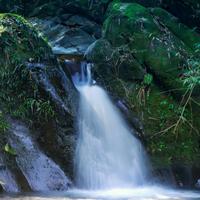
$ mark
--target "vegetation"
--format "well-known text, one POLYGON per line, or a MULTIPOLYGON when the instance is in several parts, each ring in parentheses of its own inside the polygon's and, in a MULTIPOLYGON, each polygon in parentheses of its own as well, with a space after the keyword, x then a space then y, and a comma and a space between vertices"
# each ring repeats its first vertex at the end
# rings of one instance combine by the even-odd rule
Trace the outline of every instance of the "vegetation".
MULTIPOLYGON (((192 37, 192 32, 186 31, 192 41, 188 49, 187 42, 183 45, 181 50, 175 47, 179 44, 177 33, 174 29, 175 22, 166 25, 167 33, 170 37, 166 36, 167 47, 164 50, 164 45, 152 44, 153 38, 161 39, 159 33, 157 36, 155 24, 150 25, 150 21, 146 26, 145 22, 139 27, 135 25, 140 19, 140 11, 149 21, 148 14, 145 8, 132 4, 128 9, 129 3, 124 6, 119 6, 122 4, 114 4, 114 7, 104 25, 104 40, 99 40, 93 47, 92 52, 89 52, 88 58, 96 63, 96 74, 105 81, 102 82, 112 94, 123 99, 131 110, 138 115, 144 126, 145 136, 148 150, 155 166, 168 166, 174 163, 181 163, 197 165, 200 159, 199 152, 199 146, 200 126, 198 122, 200 118, 199 113, 199 59, 197 54, 199 50, 199 43, 194 43, 195 33, 192 37), (150 49, 147 52, 148 47, 141 47, 146 41, 148 45, 152 45, 150 49), (131 73, 130 70, 135 70, 140 68, 140 73, 131 73), (103 53, 108 52, 106 60, 102 59, 103 53), (153 51, 151 55, 152 48, 158 48, 158 52, 154 55, 157 50, 153 51), (180 71, 179 67, 180 65, 184 65, 180 71), (120 8, 121 15, 117 14, 120 8), (131 9, 138 11, 133 12, 129 10, 131 9), (123 76, 124 72, 129 73, 123 76), (123 13, 127 18, 123 18, 123 13), (176 34, 176 39, 172 34, 176 34), (142 40, 139 44, 137 40, 142 40), (138 14, 133 16, 134 12, 138 14), (175 60, 172 55, 175 54, 175 60), (150 31, 151 35, 147 35, 150 31), (142 72, 141 68, 145 69, 142 72)), ((184 35, 180 36, 182 45, 184 40, 184 35)), ((163 21, 158 23, 165 23, 164 19, 163 21)), ((160 20, 164 17, 161 15, 160 20)))
POLYGON ((4 111, 6 111, 13 114, 13 116, 22 118, 24 120, 33 121, 33 117, 36 121, 40 121, 42 117, 44 121, 54 116, 53 107, 48 99, 49 97, 45 98, 41 96, 39 85, 37 85, 33 77, 36 72, 29 69, 26 64, 28 62, 39 62, 45 59, 49 59, 51 52, 50 48, 44 40, 38 36, 38 34, 25 19, 17 15, 9 14, 0 14, 0 50, 1 54, 0 63, 0 86, 1 90, 0 95, 1 102, 3 103, 4 111))
POLYGON ((0 110, 0 134, 2 134, 6 132, 9 127, 9 126, 2 112, 0 110))

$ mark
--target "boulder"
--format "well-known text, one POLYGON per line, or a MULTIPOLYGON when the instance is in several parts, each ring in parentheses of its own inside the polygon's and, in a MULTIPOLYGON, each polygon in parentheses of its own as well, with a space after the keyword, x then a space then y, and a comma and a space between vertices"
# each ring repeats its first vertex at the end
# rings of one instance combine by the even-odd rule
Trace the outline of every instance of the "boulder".
MULTIPOLYGON (((59 64, 49 45, 33 27, 33 26, 20 16, 12 14, 0 14, 0 91, 1 89, 0 97, 2 112, 14 118, 24 121, 30 128, 38 130, 36 131, 38 139, 42 145, 42 149, 45 149, 47 154, 52 151, 57 154, 49 154, 54 159, 62 166, 65 172, 70 175, 73 170, 72 165, 65 165, 65 163, 73 163, 72 152, 74 148, 72 143, 75 139, 73 125, 78 106, 78 94, 72 83, 59 64), (50 149, 48 147, 48 140, 52 142, 47 136, 54 139, 50 149), (64 136, 66 138, 60 146, 60 139, 64 136), (50 126, 52 130, 48 130, 50 126)), ((5 144, 1 137, 0 139, 1 149, 3 149, 5 144)))
MULTIPOLYGON (((144 129, 144 139, 147 150, 151 156, 151 160, 155 169, 169 168, 174 163, 184 164, 190 166, 199 166, 199 128, 199 107, 194 105, 192 114, 188 105, 183 112, 185 102, 187 95, 183 96, 189 87, 183 84, 184 77, 186 73, 190 72, 191 68, 189 60, 199 63, 198 46, 200 42, 199 34, 180 23, 178 19, 161 8, 147 8, 135 3, 112 3, 109 8, 103 27, 103 33, 102 38, 98 40, 89 47, 86 53, 87 60, 94 63, 93 69, 96 80, 106 88, 115 99, 118 99, 126 105, 126 113, 133 113, 144 126, 135 126, 134 123, 130 125, 140 132, 140 136, 144 129)), ((130 121, 130 115, 125 117, 130 121)))
POLYGON ((31 20, 30 20, 33 25, 33 26, 37 27, 40 32, 41 32, 43 36, 47 38, 51 46, 54 53, 54 54, 59 55, 84 55, 85 52, 89 45, 94 42, 96 37, 100 37, 100 29, 99 25, 83 17, 76 15, 75 16, 71 15, 68 16, 64 15, 59 18, 55 18, 39 19, 35 18, 31 20))
POLYGON ((110 8, 108 15, 108 17, 104 23, 103 33, 103 37, 107 39, 114 47, 122 47, 126 45, 136 60, 144 66, 149 71, 156 76, 156 77, 166 88, 175 89, 180 89, 180 93, 184 93, 183 85, 180 78, 184 73, 187 67, 188 67, 187 62, 191 57, 195 55, 195 50, 197 45, 200 41, 200 37, 195 31, 191 30, 182 24, 173 16, 160 8, 148 9, 136 3, 114 3, 110 8))

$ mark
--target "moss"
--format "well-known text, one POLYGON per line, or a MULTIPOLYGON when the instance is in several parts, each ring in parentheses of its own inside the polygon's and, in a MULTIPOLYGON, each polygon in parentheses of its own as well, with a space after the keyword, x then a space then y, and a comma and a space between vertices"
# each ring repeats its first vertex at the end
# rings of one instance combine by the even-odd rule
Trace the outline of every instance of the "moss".
POLYGON ((156 77, 164 87, 172 89, 178 89, 176 95, 179 97, 184 94, 187 88, 182 83, 180 78, 184 73, 189 64, 187 62, 190 57, 195 55, 195 47, 200 38, 198 34, 181 24, 171 15, 161 9, 148 9, 136 3, 113 3, 109 9, 108 13, 108 17, 105 22, 103 28, 103 36, 115 47, 128 46, 130 52, 138 62, 144 66, 149 71, 155 75, 156 77))
POLYGON ((200 126, 198 122, 200 120, 198 112, 191 112, 189 106, 184 113, 183 118, 178 125, 175 131, 175 125, 178 121, 181 115, 183 107, 178 104, 169 93, 166 93, 159 89, 155 84, 151 84, 151 86, 147 86, 143 83, 139 84, 136 84, 119 79, 114 79, 110 78, 106 84, 108 85, 107 89, 113 94, 121 98, 126 101, 132 111, 137 114, 144 125, 145 137, 147 141, 147 149, 151 157, 153 165, 157 167, 164 167, 177 162, 188 164, 194 164, 198 165, 200 159, 199 150, 199 134, 200 126))
POLYGON ((28 62, 33 62, 37 63, 42 62, 48 62, 52 60, 52 53, 50 48, 44 39, 43 40, 33 28, 25 19, 20 16, 13 14, 0 14, 0 27, 2 27, 0 37, 0 91, 0 95, 1 103, 6 110, 11 113, 17 109, 22 107, 28 99, 35 99, 35 101, 48 101, 49 97, 42 97, 39 87, 34 80, 31 72, 28 68, 26 64, 28 62))
POLYGON ((179 20, 172 15, 166 11, 160 8, 154 8, 150 10, 153 15, 158 17, 160 21, 161 21, 167 26, 169 30, 173 32, 174 35, 179 38, 189 47, 194 50, 195 50, 195 45, 198 43, 200 43, 200 39, 199 34, 198 34, 194 31, 196 30, 188 29, 188 27, 178 21, 179 20))

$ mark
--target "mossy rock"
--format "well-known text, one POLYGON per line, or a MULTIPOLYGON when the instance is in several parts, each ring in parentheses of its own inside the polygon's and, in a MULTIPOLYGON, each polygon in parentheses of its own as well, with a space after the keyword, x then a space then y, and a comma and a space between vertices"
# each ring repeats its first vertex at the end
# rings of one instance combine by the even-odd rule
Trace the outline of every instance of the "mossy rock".
POLYGON ((96 76, 96 80, 103 84, 108 91, 115 97, 119 97, 122 102, 125 102, 130 111, 137 115, 144 127, 146 146, 154 165, 159 168, 170 166, 175 163, 182 163, 199 166, 200 157, 199 140, 200 127, 198 122, 200 118, 199 113, 199 106, 193 105, 184 107, 184 103, 175 97, 177 95, 182 99, 186 89, 188 89, 181 78, 187 69, 188 61, 191 58, 198 61, 196 46, 200 41, 197 33, 182 24, 173 16, 160 8, 152 9, 147 8, 135 3, 113 3, 109 9, 103 29, 103 38, 94 43, 88 50, 87 58, 94 63, 94 71, 96 76), (120 69, 118 61, 120 57, 127 62, 136 63, 120 69), (143 71, 143 78, 135 79, 133 71, 141 68, 143 71))
MULTIPOLYGON (((142 123, 144 127, 144 133, 143 137, 145 140, 144 142, 154 168, 163 168, 172 166, 174 164, 183 164, 200 167, 199 166, 200 157, 199 138, 200 131, 199 120, 200 119, 198 106, 194 107, 193 113, 188 106, 183 115, 180 121, 180 116, 183 110, 183 106, 179 106, 180 102, 178 102, 169 93, 162 90, 153 82, 149 85, 144 84, 144 82, 138 83, 117 77, 110 73, 109 77, 100 76, 104 79, 104 84, 109 93, 125 102, 130 112, 134 113, 142 123)), ((95 67, 96 71, 98 69, 96 65, 95 67)), ((98 70, 98 74, 102 71, 98 70)))
POLYGON ((3 140, 6 135, 5 131, 8 130, 6 121, 7 117, 22 120, 34 131, 31 133, 37 133, 37 139, 42 143, 41 148, 50 154, 69 174, 72 170, 72 166, 68 164, 73 162, 71 150, 75 148, 71 142, 71 140, 75 137, 73 127, 75 112, 77 108, 78 97, 77 92, 57 61, 56 57, 53 54, 51 48, 48 44, 28 22, 23 18, 14 14, 1 14, 0 17, 0 98, 0 107, 3 111, 3 115, 0 114, 0 134, 4 132, 0 138, 0 144, 1 148, 7 144, 3 140))
POLYGON ((162 9, 148 9, 136 3, 113 3, 110 7, 109 11, 107 15, 108 17, 104 23, 103 33, 103 37, 107 39, 114 47, 120 47, 124 45, 128 46, 132 54, 136 59, 140 63, 149 71, 153 73, 158 80, 162 83, 164 87, 171 89, 178 89, 181 91, 176 94, 184 94, 185 90, 180 78, 184 73, 187 68, 187 62, 189 58, 195 55, 195 49, 197 44, 200 43, 200 39, 199 35, 182 24, 174 17, 162 9))
POLYGON ((143 6, 148 7, 154 8, 159 7, 164 9, 175 16, 183 23, 192 28, 194 28, 198 30, 199 33, 200 29, 200 4, 198 0, 189 0, 185 1, 179 0, 161 0, 163 1, 157 0, 114 0, 113 2, 120 3, 118 2, 129 3, 137 3, 143 6))
MULTIPOLYGON (((48 44, 25 19, 17 15, 11 14, 1 14, 0 17, 0 86, 0 95, 1 103, 4 109, 15 116, 27 119, 34 120, 41 122, 48 120, 49 117, 55 117, 55 105, 49 92, 39 83, 43 76, 49 77, 48 78, 56 88, 56 92, 60 95, 64 93, 64 89, 61 85, 61 80, 62 72, 59 65, 48 44)), ((70 81, 66 77, 66 81, 69 81, 68 86, 67 86, 73 96, 75 91, 71 85, 70 81)), ((73 111, 69 109, 69 116, 73 111)), ((71 102, 69 95, 65 92, 71 102)))
POLYGON ((98 74, 103 76, 102 80, 103 79, 109 79, 111 73, 114 77, 119 77, 128 80, 136 81, 139 80, 143 80, 144 76, 144 71, 141 65, 137 62, 129 51, 127 51, 127 48, 118 48, 112 47, 110 43, 105 39, 99 39, 91 45, 88 49, 86 53, 86 57, 88 61, 98 64, 98 67, 96 66, 95 70, 98 74))

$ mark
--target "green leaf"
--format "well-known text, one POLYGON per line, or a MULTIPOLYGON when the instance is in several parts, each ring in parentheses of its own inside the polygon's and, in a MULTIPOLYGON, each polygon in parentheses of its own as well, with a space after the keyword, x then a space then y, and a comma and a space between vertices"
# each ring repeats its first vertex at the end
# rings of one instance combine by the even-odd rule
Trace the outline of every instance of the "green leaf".
POLYGON ((16 154, 15 150, 11 147, 10 147, 8 143, 7 143, 4 148, 5 152, 9 153, 10 154, 15 156, 16 154))
POLYGON ((144 77, 143 83, 146 85, 150 85, 151 84, 153 80, 153 76, 150 74, 146 74, 144 77))

